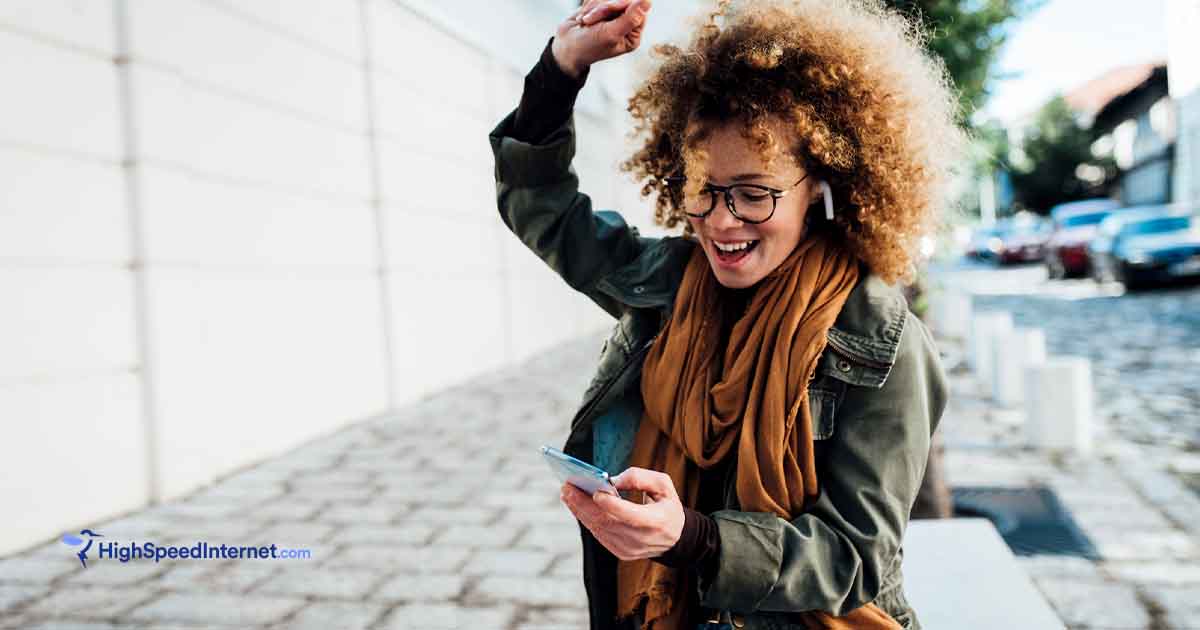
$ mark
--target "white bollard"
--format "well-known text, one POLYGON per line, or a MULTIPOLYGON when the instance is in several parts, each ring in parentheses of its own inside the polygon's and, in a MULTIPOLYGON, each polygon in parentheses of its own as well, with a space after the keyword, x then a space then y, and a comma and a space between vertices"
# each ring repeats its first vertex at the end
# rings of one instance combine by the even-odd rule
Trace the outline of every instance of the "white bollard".
POLYGON ((972 317, 972 303, 969 295, 957 290, 947 290, 937 297, 934 307, 934 325, 939 336, 952 339, 963 340, 968 339, 972 317))
POLYGON ((1043 363, 1046 359, 1045 335, 1041 329, 1031 328, 1016 328, 1012 332, 999 334, 993 337, 992 354, 993 361, 991 386, 993 399, 1003 406, 1012 407, 1019 406, 1024 400, 1024 367, 1043 363))
POLYGON ((1007 312, 983 312, 975 315, 972 319, 971 331, 968 346, 968 362, 980 382, 986 387, 990 387, 991 377, 992 359, 991 355, 993 339, 996 335, 1011 332, 1013 327, 1011 314, 1007 312))
POLYGON ((1082 357, 1051 357, 1042 364, 1025 366, 1024 373, 1026 424, 1026 435, 1030 446, 1053 450, 1070 450, 1082 455, 1091 454, 1093 445, 1093 396, 1090 360, 1082 357))

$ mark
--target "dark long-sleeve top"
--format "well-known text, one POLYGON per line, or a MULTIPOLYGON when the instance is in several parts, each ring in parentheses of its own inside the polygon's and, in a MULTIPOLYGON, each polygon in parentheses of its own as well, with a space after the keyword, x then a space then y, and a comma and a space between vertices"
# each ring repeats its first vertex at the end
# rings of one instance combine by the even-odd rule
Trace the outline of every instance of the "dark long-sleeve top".
MULTIPOLYGON (((524 88, 510 135, 515 139, 532 144, 539 144, 570 117, 579 91, 585 83, 591 69, 585 68, 578 80, 567 75, 554 59, 551 46, 553 40, 552 36, 547 43, 537 63, 525 77, 524 88)), ((700 502, 695 509, 684 506, 684 524, 681 536, 672 548, 652 559, 667 566, 690 569, 710 580, 716 570, 720 549, 719 531, 715 521, 706 514, 723 508, 721 490, 726 466, 720 464, 709 469, 701 469, 700 487, 709 491, 701 493, 700 502)))

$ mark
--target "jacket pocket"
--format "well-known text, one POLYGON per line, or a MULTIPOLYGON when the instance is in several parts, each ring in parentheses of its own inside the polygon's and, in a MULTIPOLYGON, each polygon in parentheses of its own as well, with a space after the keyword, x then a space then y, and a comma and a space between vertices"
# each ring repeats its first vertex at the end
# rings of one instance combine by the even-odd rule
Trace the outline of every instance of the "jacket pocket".
POLYGON ((833 436, 836 426, 836 411, 839 400, 840 392, 834 389, 818 386, 810 386, 808 390, 809 404, 811 415, 813 440, 824 440, 833 436))

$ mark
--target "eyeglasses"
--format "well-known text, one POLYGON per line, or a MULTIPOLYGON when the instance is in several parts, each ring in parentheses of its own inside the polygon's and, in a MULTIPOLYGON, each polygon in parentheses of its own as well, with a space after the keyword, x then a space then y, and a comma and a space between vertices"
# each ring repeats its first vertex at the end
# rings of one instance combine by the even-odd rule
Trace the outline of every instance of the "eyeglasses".
POLYGON ((745 222, 755 224, 763 223, 772 217, 779 200, 808 177, 807 173, 789 188, 782 190, 758 184, 736 184, 728 186, 720 186, 709 183, 704 186, 697 195, 684 196, 683 189, 687 178, 680 176, 671 176, 664 179, 676 205, 682 207, 687 215, 694 218, 705 218, 715 209, 718 194, 723 194, 727 209, 734 217, 745 222))

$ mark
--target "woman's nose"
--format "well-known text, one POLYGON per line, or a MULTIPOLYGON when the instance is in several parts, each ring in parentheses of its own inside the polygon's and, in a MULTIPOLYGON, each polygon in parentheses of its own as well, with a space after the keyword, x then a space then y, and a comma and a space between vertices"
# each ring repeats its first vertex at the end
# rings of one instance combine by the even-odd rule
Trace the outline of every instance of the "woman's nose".
POLYGON ((731 213, 727 204, 726 200, 723 196, 719 196, 716 205, 713 210, 705 219, 714 230, 718 230, 741 227, 743 222, 731 213))

